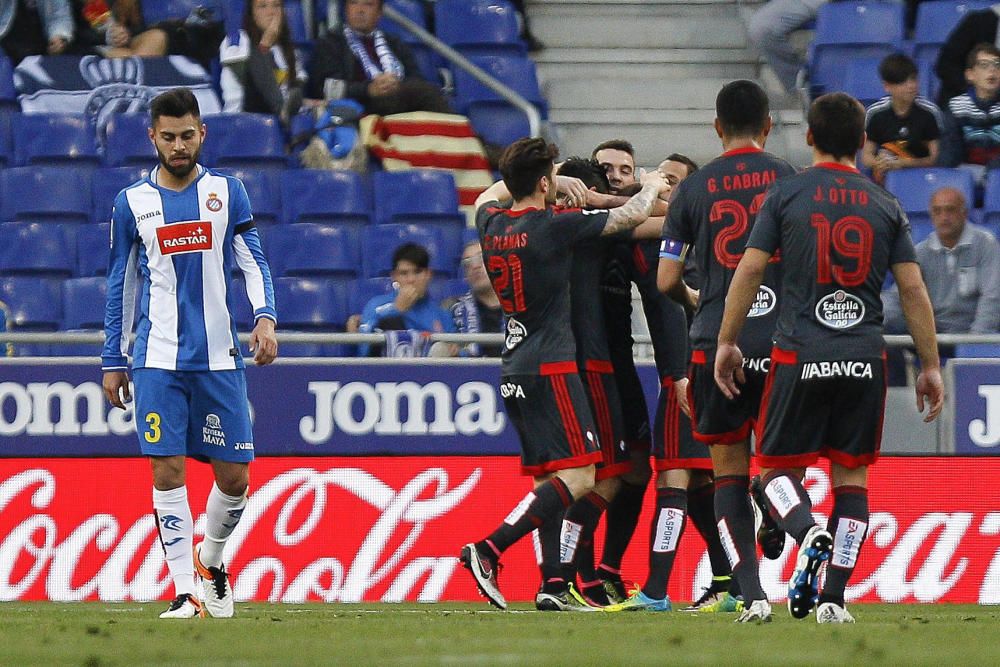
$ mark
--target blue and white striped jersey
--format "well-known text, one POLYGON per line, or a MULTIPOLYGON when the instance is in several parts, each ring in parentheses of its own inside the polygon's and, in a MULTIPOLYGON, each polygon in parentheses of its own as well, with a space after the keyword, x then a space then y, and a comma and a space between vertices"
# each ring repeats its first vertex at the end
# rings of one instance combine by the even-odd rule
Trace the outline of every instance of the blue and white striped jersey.
POLYGON ((214 173, 198 164, 199 177, 180 193, 155 185, 159 166, 147 177, 121 191, 116 197, 112 218, 105 329, 106 339, 102 357, 103 370, 126 370, 130 330, 134 317, 136 286, 141 290, 132 368, 198 371, 244 368, 231 307, 230 275, 233 262, 243 271, 255 321, 262 316, 277 321, 271 275, 254 225, 247 192, 239 179, 214 173))

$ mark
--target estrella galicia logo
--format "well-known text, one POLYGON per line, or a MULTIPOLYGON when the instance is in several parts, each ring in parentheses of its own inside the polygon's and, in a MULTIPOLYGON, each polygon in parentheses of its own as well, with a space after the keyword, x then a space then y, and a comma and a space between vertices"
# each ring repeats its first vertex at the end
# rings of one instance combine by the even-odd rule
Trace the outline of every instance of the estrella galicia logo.
POLYGON ((181 529, 182 519, 175 515, 165 515, 160 519, 163 529, 170 530, 176 531, 181 529))
POLYGON ((505 344, 505 349, 509 351, 513 350, 526 337, 527 333, 526 327, 514 318, 510 317, 507 321, 505 344))
POLYGON ((758 290, 755 300, 748 313, 748 317, 752 318, 765 316, 773 311, 776 305, 776 296, 774 291, 765 285, 761 285, 758 290))
POLYGON ((835 330, 842 330, 851 328, 861 323, 865 315, 865 305, 861 299, 842 290, 838 290, 825 296, 818 301, 815 310, 815 316, 822 325, 835 330))

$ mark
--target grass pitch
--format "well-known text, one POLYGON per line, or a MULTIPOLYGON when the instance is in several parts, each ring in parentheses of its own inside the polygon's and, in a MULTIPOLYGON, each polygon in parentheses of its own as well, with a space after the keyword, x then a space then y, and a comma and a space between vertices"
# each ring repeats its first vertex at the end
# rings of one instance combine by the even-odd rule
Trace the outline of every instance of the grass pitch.
POLYGON ((969 605, 853 605, 857 626, 818 626, 812 618, 794 621, 783 606, 775 606, 776 619, 762 626, 735 625, 733 614, 699 616, 680 613, 559 614, 534 612, 528 605, 514 605, 512 612, 499 612, 475 603, 323 605, 238 604, 236 619, 158 620, 165 603, 105 604, 4 603, 0 608, 0 664, 5 665, 290 665, 645 665, 708 664, 741 666, 759 664, 917 665, 992 664, 1000 663, 1000 608, 969 605))

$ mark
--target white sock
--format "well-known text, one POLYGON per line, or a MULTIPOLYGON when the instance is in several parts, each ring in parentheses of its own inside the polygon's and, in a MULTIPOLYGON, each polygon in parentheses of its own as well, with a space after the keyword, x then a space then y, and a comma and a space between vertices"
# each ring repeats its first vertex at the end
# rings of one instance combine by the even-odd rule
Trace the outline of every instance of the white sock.
POLYGON ((153 505, 157 522, 158 533, 165 555, 168 570, 173 580, 176 595, 195 594, 194 577, 194 566, 192 550, 193 522, 186 487, 182 486, 165 492, 153 488, 153 505))
POLYGON ((237 496, 232 496, 222 493, 217 484, 213 483, 212 489, 208 498, 206 510, 205 539, 202 543, 199 551, 201 563, 206 567, 219 567, 222 563, 225 544, 238 523, 246 505, 248 497, 247 493, 237 496))

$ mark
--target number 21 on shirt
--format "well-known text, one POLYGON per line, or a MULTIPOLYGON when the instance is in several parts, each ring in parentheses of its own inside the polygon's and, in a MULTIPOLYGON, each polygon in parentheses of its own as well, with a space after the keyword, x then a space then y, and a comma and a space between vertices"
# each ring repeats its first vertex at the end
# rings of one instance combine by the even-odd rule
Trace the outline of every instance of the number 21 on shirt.
POLYGON ((493 286, 503 309, 507 313, 516 313, 523 312, 526 308, 525 303, 522 264, 517 254, 511 253, 505 256, 494 255, 489 257, 487 267, 490 274, 493 286))

